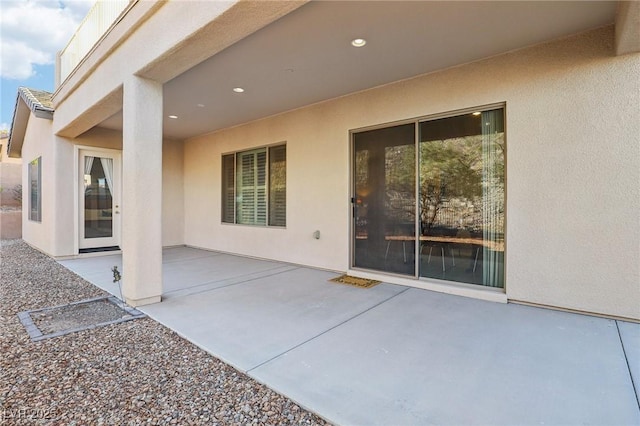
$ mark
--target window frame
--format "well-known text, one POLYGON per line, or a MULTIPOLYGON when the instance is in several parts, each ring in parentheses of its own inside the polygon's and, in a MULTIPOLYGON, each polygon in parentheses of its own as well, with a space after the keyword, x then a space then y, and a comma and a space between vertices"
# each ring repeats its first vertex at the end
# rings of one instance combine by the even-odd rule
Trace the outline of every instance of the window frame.
MULTIPOLYGON (((220 222, 224 225, 232 225, 277 228, 286 228, 286 204, 286 154, 287 142, 280 142, 273 144, 260 146, 244 150, 222 153, 221 158, 221 201, 220 222), (239 213, 238 204, 238 163, 240 156, 250 154, 256 155, 261 152, 265 152, 264 161, 265 174, 264 187, 264 198, 265 218, 264 223, 258 223, 254 221, 250 223, 243 223, 238 220, 239 213), (272 224, 271 209, 271 204, 272 165, 271 160, 272 150, 284 147, 284 224, 272 224), (232 167, 231 173, 229 173, 228 167, 232 167), (227 217, 232 214, 232 218, 227 217)), ((256 163, 254 166, 256 171, 259 166, 256 161, 256 163)))
POLYGON ((29 210, 28 217, 30 221, 40 223, 42 222, 42 157, 40 156, 28 163, 28 208, 29 210), (35 179, 35 206, 33 205, 34 201, 34 177, 35 179))

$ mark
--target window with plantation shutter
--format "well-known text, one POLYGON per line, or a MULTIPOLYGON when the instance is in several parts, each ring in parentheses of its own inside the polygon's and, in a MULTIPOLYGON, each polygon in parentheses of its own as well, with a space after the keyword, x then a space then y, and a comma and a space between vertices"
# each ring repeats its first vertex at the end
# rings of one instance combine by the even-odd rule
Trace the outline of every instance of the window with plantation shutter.
POLYGON ((222 222, 252 225, 271 226, 286 226, 286 148, 284 144, 276 147, 264 148, 223 155, 222 160, 222 222))
POLYGON ((235 159, 233 154, 229 155, 224 155, 222 158, 222 169, 223 173, 222 178, 222 222, 235 223, 235 174, 234 167, 235 159))
POLYGON ((38 158, 30 162, 28 166, 28 170, 29 186, 28 190, 29 196, 29 211, 28 216, 30 221, 41 222, 42 220, 42 216, 41 201, 42 197, 41 190, 42 181, 41 172, 41 157, 38 158))
POLYGON ((286 222, 286 146, 271 147, 269 150, 269 174, 270 178, 269 187, 269 225, 274 226, 285 226, 286 222))

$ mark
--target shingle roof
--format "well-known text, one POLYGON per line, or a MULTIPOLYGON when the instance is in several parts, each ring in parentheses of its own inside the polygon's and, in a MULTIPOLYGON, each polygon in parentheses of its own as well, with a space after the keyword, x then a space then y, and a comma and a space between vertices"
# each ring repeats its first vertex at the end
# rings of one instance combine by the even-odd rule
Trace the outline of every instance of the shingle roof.
POLYGON ((24 100, 27 105, 36 116, 39 116, 37 111, 43 111, 47 113, 53 113, 52 100, 52 93, 46 91, 22 87, 18 87, 18 95, 24 100))
POLYGON ((14 151, 19 152, 21 149, 26 129, 29 114, 29 110, 38 118, 44 118, 52 121, 54 110, 52 104, 52 93, 45 91, 23 87, 19 87, 18 89, 7 149, 10 156, 14 156, 14 151), (20 103, 21 99, 28 109, 27 111, 20 103))

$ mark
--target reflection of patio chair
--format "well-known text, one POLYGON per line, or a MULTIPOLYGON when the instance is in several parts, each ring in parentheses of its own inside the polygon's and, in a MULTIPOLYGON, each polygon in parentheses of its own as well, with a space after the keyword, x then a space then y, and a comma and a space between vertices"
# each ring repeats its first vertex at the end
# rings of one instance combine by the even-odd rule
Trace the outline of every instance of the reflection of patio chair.
MULTIPOLYGON (((423 251, 426 245, 427 246, 429 247, 429 251, 427 260, 427 264, 430 264, 431 259, 433 252, 434 247, 440 248, 441 257, 442 263, 442 271, 446 273, 445 258, 444 245, 435 243, 428 243, 428 242, 424 244, 421 244, 420 254, 423 254, 423 251)), ((455 266, 455 259, 453 265, 455 266)))
POLYGON ((388 233, 385 237, 387 244, 385 252, 385 262, 387 259, 392 241, 397 241, 402 243, 403 255, 403 260, 406 265, 407 261, 406 244, 409 241, 415 241, 414 236, 407 232, 404 232, 407 230, 400 224, 396 223, 393 227, 392 232, 388 233))
POLYGON ((404 263, 407 263, 407 260, 405 242, 406 242, 405 237, 399 236, 388 236, 386 237, 387 243, 387 245, 385 253, 385 262, 387 259, 390 247, 392 241, 400 241, 402 242, 404 263))
POLYGON ((478 256, 481 248, 479 246, 476 250, 475 258, 474 262, 473 271, 475 273, 478 260, 478 256))
MULTIPOLYGON (((465 251, 464 255, 469 258, 469 264, 471 261, 471 257, 474 253, 474 247, 475 249, 475 254, 473 268, 473 272, 475 272, 477 265, 478 258, 481 247, 479 246, 477 247, 470 243, 456 243, 456 247, 458 250, 458 254, 461 259, 463 256, 462 250, 465 251)), ((465 239, 472 239, 471 235, 469 231, 465 229, 459 229, 456 235, 456 238, 465 239)), ((468 269, 471 269, 470 265, 468 269)))

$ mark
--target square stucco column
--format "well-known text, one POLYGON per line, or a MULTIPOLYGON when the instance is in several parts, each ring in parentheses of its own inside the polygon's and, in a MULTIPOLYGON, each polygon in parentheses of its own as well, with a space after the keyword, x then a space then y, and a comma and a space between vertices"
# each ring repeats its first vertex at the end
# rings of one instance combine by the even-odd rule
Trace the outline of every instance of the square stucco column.
POLYGON ((132 306, 137 306, 159 302, 162 294, 162 122, 162 84, 153 81, 133 76, 124 83, 123 94, 123 149, 122 242, 123 264, 122 282, 125 301, 132 306))

